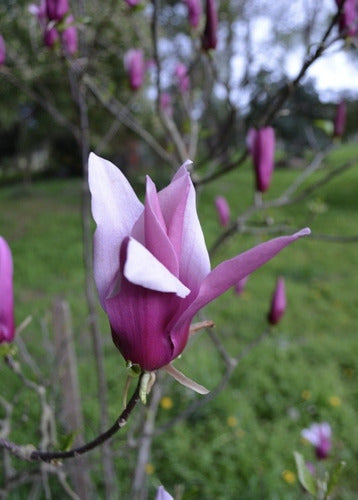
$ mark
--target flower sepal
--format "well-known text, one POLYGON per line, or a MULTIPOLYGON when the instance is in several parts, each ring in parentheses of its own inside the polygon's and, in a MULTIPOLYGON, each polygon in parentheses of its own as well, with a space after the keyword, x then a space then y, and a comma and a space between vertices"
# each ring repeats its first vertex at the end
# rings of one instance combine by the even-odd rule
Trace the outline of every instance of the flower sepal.
POLYGON ((155 382, 156 378, 155 372, 144 372, 141 379, 139 391, 139 395, 141 402, 145 405, 147 401, 147 396, 150 392, 155 382))

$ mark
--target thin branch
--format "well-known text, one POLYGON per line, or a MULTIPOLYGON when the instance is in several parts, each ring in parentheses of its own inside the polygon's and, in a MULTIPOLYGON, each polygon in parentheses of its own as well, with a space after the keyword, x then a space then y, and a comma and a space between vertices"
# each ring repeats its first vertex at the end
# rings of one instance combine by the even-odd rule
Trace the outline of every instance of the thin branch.
POLYGON ((142 377, 140 375, 135 391, 132 396, 126 407, 110 428, 91 441, 83 445, 67 451, 48 452, 35 449, 33 445, 29 445, 21 446, 2 438, 0 440, 0 448, 5 448, 12 454, 24 460, 50 462, 64 459, 73 458, 88 452, 102 444, 112 437, 116 433, 125 426, 131 413, 139 401, 139 395, 141 380, 142 377))
POLYGON ((120 103, 115 97, 107 95, 105 91, 100 89, 98 86, 89 75, 84 75, 83 82, 91 92, 98 100, 114 117, 128 128, 134 132, 146 142, 159 157, 176 169, 177 167, 177 163, 173 157, 157 142, 155 138, 136 121, 127 108, 120 103))

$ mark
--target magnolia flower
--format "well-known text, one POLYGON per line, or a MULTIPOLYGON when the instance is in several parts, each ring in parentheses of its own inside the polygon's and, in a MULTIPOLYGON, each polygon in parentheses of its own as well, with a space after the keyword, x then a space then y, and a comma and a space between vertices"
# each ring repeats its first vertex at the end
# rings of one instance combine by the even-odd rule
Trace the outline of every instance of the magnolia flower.
POLYGON ((247 140, 252 157, 255 169, 256 181, 256 187, 257 191, 264 192, 269 188, 271 181, 274 165, 274 160, 275 138, 273 127, 265 127, 257 130, 250 129, 249 133, 250 135, 247 140))
POLYGON ((321 423, 316 423, 312 424, 310 428, 302 430, 301 434, 303 438, 310 442, 315 448, 316 456, 320 459, 324 459, 328 456, 332 446, 331 439, 331 428, 328 422, 323 422, 321 423))
POLYGON ((138 49, 130 49, 125 55, 124 61, 124 65, 128 75, 129 81, 130 86, 133 91, 138 90, 143 84, 145 68, 143 54, 142 50, 138 49))
POLYGON ((268 320, 270 324, 274 325, 278 323, 281 319, 285 312, 286 308, 286 300, 285 285, 284 278, 280 277, 277 281, 276 287, 273 294, 271 302, 271 306, 270 310, 268 314, 268 320))
POLYGON ((78 43, 77 28, 74 23, 74 19, 72 15, 69 15, 66 19, 66 27, 61 34, 62 42, 64 49, 68 54, 73 55, 78 51, 78 43))
POLYGON ((177 63, 174 74, 175 74, 180 92, 183 94, 189 91, 190 83, 187 68, 183 63, 177 63))
POLYGON ((165 490, 163 486, 159 486, 156 495, 155 500, 173 500, 173 497, 165 490))
POLYGON ((215 198, 215 205, 218 215, 220 223, 223 227, 227 226, 229 224, 230 220, 230 209, 227 201, 223 196, 219 196, 215 198))
POLYGON ((47 16, 49 20, 58 21, 62 20, 63 17, 68 13, 69 9, 69 5, 68 0, 46 0, 46 10, 47 16))
POLYGON ((189 23, 193 28, 197 28, 199 24, 202 12, 201 4, 201 0, 185 0, 188 10, 189 23))
POLYGON ((263 264, 296 239, 311 232, 307 228, 291 236, 283 236, 261 244, 219 265, 211 271, 209 258, 196 210, 195 191, 186 167, 192 162, 187 161, 178 171, 168 186, 158 192, 152 180, 147 176, 144 206, 138 199, 126 178, 112 163, 91 153, 89 160, 89 184, 92 197, 92 213, 97 226, 94 238, 94 275, 101 304, 108 316, 113 340, 126 361, 140 366, 143 371, 150 372, 164 368, 175 377, 177 373, 170 363, 181 354, 187 343, 192 319, 199 310, 263 264))
POLYGON ((5 239, 0 236, 0 343, 5 342, 10 342, 13 340, 15 333, 14 310, 13 291, 13 267, 11 251, 5 239))
POLYGON ((217 44, 217 32, 218 18, 217 13, 216 0, 206 0, 206 22, 204 32, 202 36, 202 46, 203 50, 215 49, 217 44))
POLYGON ((341 137, 344 133, 345 126, 346 122, 346 103, 342 100, 337 106, 334 121, 334 131, 333 136, 336 137, 341 137))

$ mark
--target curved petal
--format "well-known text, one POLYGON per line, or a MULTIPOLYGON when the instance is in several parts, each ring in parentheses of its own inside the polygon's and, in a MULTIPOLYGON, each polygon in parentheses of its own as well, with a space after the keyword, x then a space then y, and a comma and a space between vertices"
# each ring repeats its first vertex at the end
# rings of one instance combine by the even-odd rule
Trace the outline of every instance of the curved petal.
POLYGON ((140 243, 131 237, 128 242, 127 253, 127 258, 124 267, 123 273, 126 279, 133 284, 138 285, 151 290, 167 293, 175 293, 178 297, 185 298, 191 291, 177 279, 167 268, 140 243))
POLYGON ((237 256, 218 265, 203 281, 198 295, 192 303, 183 313, 172 328, 173 330, 171 337, 174 344, 175 344, 176 331, 180 331, 181 326, 195 315, 202 307, 222 294, 237 282, 243 279, 272 258, 284 248, 291 243, 302 236, 310 234, 310 230, 306 228, 290 236, 284 236, 273 239, 258 245, 251 249, 237 256))
POLYGON ((143 211, 143 206, 138 199, 128 181, 117 167, 110 162, 92 153, 89 158, 89 185, 92 197, 92 213, 97 226, 94 237, 94 275, 102 307, 108 292, 108 288, 119 268, 118 256, 121 243, 125 237, 129 235, 135 222, 143 211))

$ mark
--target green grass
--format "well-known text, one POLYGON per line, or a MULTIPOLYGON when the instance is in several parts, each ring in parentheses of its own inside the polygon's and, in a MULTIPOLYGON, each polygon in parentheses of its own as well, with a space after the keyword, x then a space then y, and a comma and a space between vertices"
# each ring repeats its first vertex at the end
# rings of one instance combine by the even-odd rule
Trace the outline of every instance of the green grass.
MULTIPOLYGON (((357 317, 358 303, 356 271, 358 243, 337 243, 306 238, 297 242, 250 277, 244 295, 237 297, 231 290, 206 309, 205 316, 216 321, 216 331, 229 352, 235 355, 265 330, 270 298, 277 275, 285 276, 289 307, 282 321, 265 340, 241 361, 227 387, 215 400, 153 441, 152 463, 155 472, 149 477, 150 498, 154 497, 155 487, 161 482, 172 494, 178 485, 182 485, 185 499, 302 499, 302 493, 297 483, 287 484, 282 477, 283 470, 294 471, 293 450, 299 450, 307 459, 314 460, 312 450, 300 440, 300 430, 315 421, 328 420, 333 428, 334 446, 329 466, 342 458, 348 462, 342 478, 339 498, 354 499, 358 494, 358 425, 357 317), (332 397, 339 398, 340 405, 332 406, 332 397), (235 426, 228 425, 228 417, 234 417, 235 426)), ((20 185, 2 189, 0 201, 0 232, 10 243, 14 255, 16 314, 18 324, 30 313, 34 320, 21 336, 50 386, 54 383, 51 341, 51 307, 54 297, 63 295, 70 304, 77 347, 87 438, 93 437, 96 431, 98 410, 91 344, 88 332, 83 288, 84 276, 81 258, 80 183, 72 180, 38 182, 25 191, 20 185)), ((352 168, 302 204, 268 212, 265 216, 296 229, 309 224, 314 234, 351 235, 357 233, 358 199, 357 195, 358 171, 352 168), (323 210, 319 213, 312 213, 312 201, 323 210)), ((234 215, 243 210, 252 199, 253 180, 250 165, 246 166, 199 192, 199 214, 209 248, 220 232, 213 203, 216 194, 226 195, 234 215)), ((38 442, 37 402, 2 365, 0 369, 2 380, 6 380, 2 394, 9 400, 17 393, 11 438, 20 442, 38 442)), ((224 367, 205 333, 195 337, 176 366, 195 379, 212 389, 219 381, 224 367)), ((111 418, 115 418, 120 410, 124 371, 122 358, 112 345, 105 317, 101 314, 109 392, 111 418)), ((158 418, 161 425, 199 397, 180 386, 167 382, 165 394, 172 398, 174 405, 170 410, 160 409, 158 418)), ((130 483, 130 472, 135 459, 134 451, 120 450, 125 438, 116 437, 113 448, 117 451, 116 468, 123 499, 130 483)), ((214 264, 247 248, 267 237, 237 236, 225 243, 213 260, 214 264)), ((275 171, 273 186, 266 198, 279 194, 298 175, 298 171, 275 171)), ((354 155, 354 146, 346 145, 331 154, 326 170, 354 155)), ((95 480, 101 489, 101 474, 98 468, 98 451, 90 455, 95 480)), ((15 463, 16 467, 26 468, 27 464, 15 463)), ((318 180, 325 171, 314 174, 318 180)))

